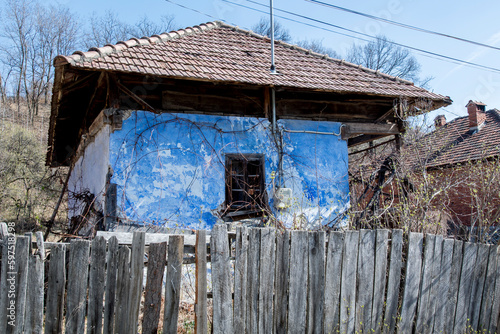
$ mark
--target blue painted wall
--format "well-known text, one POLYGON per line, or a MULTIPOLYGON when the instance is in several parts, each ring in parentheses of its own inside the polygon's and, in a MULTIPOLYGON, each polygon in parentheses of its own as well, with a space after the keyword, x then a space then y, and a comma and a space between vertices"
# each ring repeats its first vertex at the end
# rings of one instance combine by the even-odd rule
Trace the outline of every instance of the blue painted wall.
MULTIPOLYGON (((217 221, 217 213, 222 209, 225 198, 225 153, 259 153, 265 155, 266 186, 269 198, 272 198, 272 187, 271 172, 278 170, 278 151, 271 136, 270 125, 267 119, 186 114, 162 114, 158 115, 143 111, 137 111, 124 121, 121 129, 110 134, 110 163, 114 173, 111 182, 118 184, 118 204, 120 216, 136 223, 157 224, 167 227, 198 228, 209 228, 217 221)), ((285 186, 293 190, 293 206, 273 213, 290 228, 296 222, 311 223, 310 227, 331 222, 349 206, 347 167, 347 144, 338 136, 283 132, 283 181, 285 186)), ((340 123, 290 120, 279 120, 279 128, 299 131, 340 132, 340 123)))

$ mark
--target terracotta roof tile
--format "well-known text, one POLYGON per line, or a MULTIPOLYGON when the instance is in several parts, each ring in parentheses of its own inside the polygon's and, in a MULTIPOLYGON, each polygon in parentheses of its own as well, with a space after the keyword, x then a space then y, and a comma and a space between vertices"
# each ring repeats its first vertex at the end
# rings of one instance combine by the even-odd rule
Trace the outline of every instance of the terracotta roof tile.
POLYGON ((486 119, 484 124, 477 132, 469 131, 469 121, 468 116, 458 118, 451 121, 425 136, 418 143, 406 148, 411 160, 411 164, 429 167, 435 167, 455 164, 498 156, 500 155, 500 111, 496 109, 486 111, 486 119))
POLYGON ((87 52, 77 52, 70 56, 58 56, 54 62, 58 66, 69 63, 72 67, 86 69, 104 69, 145 74, 174 76, 187 79, 191 78, 252 84, 302 88, 346 93, 351 92, 367 94, 374 94, 393 97, 411 97, 426 98, 447 104, 451 102, 449 98, 415 86, 411 82, 316 53, 282 42, 276 42, 275 55, 277 68, 281 75, 270 75, 270 39, 220 22, 210 22, 202 25, 141 39, 135 38, 99 48, 94 48, 87 52))

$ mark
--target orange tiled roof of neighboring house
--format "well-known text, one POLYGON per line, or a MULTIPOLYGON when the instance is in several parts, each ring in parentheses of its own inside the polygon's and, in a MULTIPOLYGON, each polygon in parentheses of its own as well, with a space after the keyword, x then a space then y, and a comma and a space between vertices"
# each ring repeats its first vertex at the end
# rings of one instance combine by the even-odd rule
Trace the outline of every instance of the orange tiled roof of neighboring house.
POLYGON ((282 42, 276 42, 275 56, 278 75, 270 74, 270 39, 220 22, 210 22, 197 26, 146 38, 134 39, 98 48, 93 48, 86 52, 77 52, 69 56, 57 56, 54 62, 56 66, 68 64, 74 68, 115 71, 193 80, 262 85, 269 85, 345 93, 366 94, 393 97, 421 98, 447 104, 451 102, 449 98, 415 86, 411 82, 343 61, 309 51, 305 49, 282 42))
POLYGON ((495 109, 484 112, 485 120, 478 130, 471 130, 468 116, 457 118, 436 129, 436 130, 423 137, 417 144, 407 147, 410 158, 412 157, 413 163, 428 168, 446 166, 498 156, 500 155, 500 111, 495 109))

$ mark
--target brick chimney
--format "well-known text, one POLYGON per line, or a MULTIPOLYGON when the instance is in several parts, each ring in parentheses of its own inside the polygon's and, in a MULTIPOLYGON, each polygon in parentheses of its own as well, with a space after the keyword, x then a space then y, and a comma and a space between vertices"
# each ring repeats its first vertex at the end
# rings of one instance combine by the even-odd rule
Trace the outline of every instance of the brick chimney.
POLYGON ((470 131, 479 131, 480 129, 484 124, 484 122, 486 118, 485 109, 486 105, 483 103, 470 100, 468 104, 466 105, 468 113, 469 123, 469 127, 470 131))
POLYGON ((436 129, 441 127, 445 125, 446 123, 446 119, 445 115, 438 115, 434 120, 435 127, 436 129))

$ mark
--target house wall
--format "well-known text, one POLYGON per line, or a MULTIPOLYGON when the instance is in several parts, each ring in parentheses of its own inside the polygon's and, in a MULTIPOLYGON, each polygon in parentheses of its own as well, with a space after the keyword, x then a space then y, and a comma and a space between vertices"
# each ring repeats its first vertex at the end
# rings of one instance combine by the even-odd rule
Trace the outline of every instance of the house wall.
MULTIPOLYGON (((113 171, 111 182, 116 183, 118 188, 117 201, 120 218, 131 223, 157 224, 166 227, 193 228, 211 228, 224 208, 225 194, 225 153, 257 153, 265 155, 265 175, 266 189, 272 207, 273 182, 271 172, 278 172, 278 150, 271 135, 271 125, 267 119, 189 114, 174 114, 166 113, 158 115, 143 111, 137 111, 124 121, 121 129, 110 134, 110 164, 113 171)), ((292 189, 293 195, 291 205, 281 212, 273 208, 273 214, 290 228, 294 222, 316 225, 329 223, 349 206, 347 167, 347 144, 339 136, 283 132, 283 185, 292 189)), ((278 125, 281 130, 330 132, 340 133, 340 123, 290 120, 280 120, 278 125)))
POLYGON ((81 214, 85 204, 82 200, 75 199, 85 193, 91 194, 95 196, 94 208, 102 212, 104 208, 104 198, 106 182, 106 176, 108 172, 109 160, 109 148, 110 126, 105 124, 93 138, 88 138, 81 155, 77 160, 74 166, 68 182, 69 199, 68 202, 68 218, 81 214))

